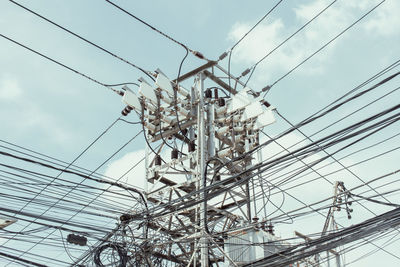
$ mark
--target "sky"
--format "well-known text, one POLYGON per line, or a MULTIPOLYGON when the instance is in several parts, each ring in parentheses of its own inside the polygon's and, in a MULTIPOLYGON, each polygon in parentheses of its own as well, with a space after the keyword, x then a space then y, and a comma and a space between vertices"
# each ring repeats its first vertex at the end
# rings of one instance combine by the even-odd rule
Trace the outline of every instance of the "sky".
MULTIPOLYGON (((399 59, 400 51, 400 1, 386 0, 368 15, 280 81, 281 77, 340 33, 380 2, 375 0, 338 0, 317 19, 258 64, 248 84, 256 92, 268 85, 274 84, 266 98, 289 122, 296 123, 309 116, 399 59)), ((117 118, 124 106, 119 96, 110 90, 35 54, 5 39, 0 37, 0 139, 65 161, 70 162, 117 118)), ((29 8, 146 70, 153 71, 159 67, 171 80, 177 77, 179 66, 185 54, 183 48, 125 14, 105 1, 78 1, 20 0, 16 2, 29 8)), ((276 1, 197 1, 118 1, 114 2, 209 59, 215 60, 224 52, 229 50, 254 24, 272 8, 276 1)), ((136 69, 50 24, 9 1, 0 1, 0 33, 44 54, 105 84, 132 82, 145 75, 136 69)), ((238 76, 268 53, 330 3, 331 1, 293 1, 284 1, 232 51, 230 70, 233 75, 238 76)), ((138 126, 119 121, 75 163, 92 171, 142 129, 138 126)), ((134 163, 143 158, 145 145, 142 134, 98 170, 109 177, 118 177, 134 163)), ((365 164, 358 164, 350 169, 366 181, 396 169, 400 154, 397 150, 365 164)), ((311 135, 322 127, 399 86, 398 77, 377 91, 343 108, 333 115, 304 128, 304 133, 311 135)), ((397 91, 330 129, 337 130, 399 103, 400 96, 397 91)), ((310 185, 289 191, 310 203, 329 196, 332 186, 320 180, 310 185)), ((388 142, 343 159, 342 163, 347 166, 397 146, 400 139, 395 137, 388 142)), ((286 238, 300 227, 306 233, 320 232, 323 220, 309 224, 314 218, 307 218, 296 224, 278 226, 277 231, 286 238)), ((351 266, 398 265, 400 260, 384 252, 378 252, 372 256, 356 262, 351 266)), ((338 158, 399 132, 400 126, 395 124, 363 143, 337 155, 338 158)), ((144 187, 144 168, 143 163, 124 180, 135 186, 144 187)), ((339 172, 328 176, 331 181, 344 180, 349 188, 361 183, 347 173, 339 172)), ((181 67, 183 74, 206 62, 190 54, 181 67)), ((348 221, 343 214, 338 220, 345 226, 370 218, 371 214, 360 208, 353 221, 348 221)), ((290 126, 277 117, 277 123, 266 128, 268 135, 275 136, 290 126)), ((281 141, 287 147, 303 139, 301 133, 295 132, 281 141)), ((359 251, 346 254, 346 263, 375 248, 367 245, 359 251)), ((296 208, 299 204, 289 197, 283 206, 286 211, 296 208)), ((264 148, 263 154, 265 158, 282 149, 276 146, 264 148)), ((399 240, 385 248, 391 253, 397 254, 400 244, 399 240)), ((390 210, 379 205, 371 204, 372 209, 378 213, 390 210)), ((338 167, 333 164, 320 171, 327 175, 338 167)), ((282 202, 282 194, 275 194, 270 201, 282 202)), ((228 57, 218 63, 228 70, 228 57)), ((125 119, 138 122, 138 117, 132 113, 125 119)), ((391 201, 400 203, 399 195, 391 195, 391 201)), ((314 139, 325 136, 325 132, 314 135, 314 139)), ((396 188, 382 187, 382 191, 396 188)), ((6 259, 0 258, 0 263, 5 263, 6 259)), ((8 162, 3 156, 0 162, 8 162)))

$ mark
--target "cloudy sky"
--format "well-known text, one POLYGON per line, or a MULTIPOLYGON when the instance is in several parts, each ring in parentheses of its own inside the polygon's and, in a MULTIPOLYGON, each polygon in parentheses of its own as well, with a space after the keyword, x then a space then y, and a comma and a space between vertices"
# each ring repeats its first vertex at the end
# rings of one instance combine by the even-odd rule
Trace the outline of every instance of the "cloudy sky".
MULTIPOLYGON (((368 15, 287 76, 279 79, 380 3, 375 0, 338 0, 308 26, 258 64, 248 84, 255 92, 274 83, 266 99, 293 124, 310 115, 399 59, 400 53, 400 1, 386 0, 368 15)), ((118 117, 124 107, 119 96, 106 88, 35 54, 1 37, 0 42, 0 139, 39 152, 70 162, 118 117)), ((19 0, 18 2, 146 70, 152 71, 159 68, 172 79, 176 78, 185 49, 163 37, 104 1, 79 1, 19 0)), ((246 33, 277 2, 267 1, 159 1, 114 1, 123 7, 193 49, 202 53, 209 59, 216 59, 246 33)), ((136 82, 143 73, 41 19, 9 1, 0 1, 0 34, 40 52, 105 84, 136 82)), ((333 1, 297 1, 284 1, 232 51, 230 70, 236 76, 255 64, 288 37, 333 1)), ((78 160, 77 164, 90 170, 94 169, 139 131, 140 127, 119 121, 78 160)), ((111 177, 118 177, 144 156, 144 140, 141 135, 114 156, 100 171, 111 177)), ((367 181, 397 168, 400 154, 395 152, 367 165, 356 165, 352 170, 367 181)), ((305 129, 305 134, 312 134, 332 120, 339 118, 399 86, 399 78, 353 106, 345 107, 335 115, 305 129)), ((355 262, 352 266, 374 266, 382 260, 388 265, 398 265, 400 260, 390 255, 399 251, 400 241, 386 247, 388 252, 379 252, 368 258, 355 262)), ((398 103, 399 93, 394 92, 379 103, 335 127, 341 128, 398 103)), ((310 202, 329 196, 333 190, 330 185, 320 181, 313 186, 301 188, 304 198, 310 202)), ((394 138, 388 143, 356 157, 344 158, 342 162, 347 166, 396 146, 399 140, 394 138)), ((142 163, 125 180, 137 186, 143 186, 144 167, 142 163)), ((182 67, 184 73, 206 62, 189 54, 182 67)), ((271 137, 290 127, 283 120, 265 129, 271 137)), ((384 134, 370 141, 370 145, 400 131, 398 126, 386 129, 384 134)), ((336 177, 330 176, 331 181, 345 179, 351 187, 361 183, 345 173, 336 177)), ((303 139, 300 133, 294 133, 281 141, 286 147, 303 139)), ((345 226, 372 217, 362 210, 354 222, 342 221, 345 226)), ((299 224, 277 229, 283 236, 288 237, 299 224)), ((283 207, 288 210, 298 207, 295 201, 288 199, 283 207)), ((346 261, 351 262, 363 254, 359 251, 346 256, 346 261)), ((265 158, 273 151, 279 152, 280 148, 272 146, 264 151, 265 158)), ((325 175, 335 170, 333 165, 321 170, 325 175)), ((219 64, 228 69, 228 57, 219 64)), ((322 224, 312 226, 318 233, 322 228, 322 224)), ((373 245, 365 247, 364 253, 374 249, 373 245)), ((138 117, 132 114, 127 119, 137 121, 138 117)), ((375 206, 377 213, 388 210, 375 206)), ((281 195, 276 195, 276 202, 282 202, 281 195)), ((315 138, 325 135, 321 132, 315 138)), ((313 232, 305 228, 304 232, 313 232)))

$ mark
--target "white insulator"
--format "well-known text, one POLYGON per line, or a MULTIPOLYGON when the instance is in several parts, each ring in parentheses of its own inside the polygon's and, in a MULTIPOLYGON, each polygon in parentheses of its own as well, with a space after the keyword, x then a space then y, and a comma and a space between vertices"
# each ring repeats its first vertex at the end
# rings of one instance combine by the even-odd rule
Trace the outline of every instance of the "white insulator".
POLYGON ((222 150, 221 150, 217 153, 218 157, 222 158, 225 157, 226 157, 231 154, 231 148, 227 148, 222 150))
POLYGON ((178 113, 186 117, 188 117, 189 113, 189 111, 181 107, 178 108, 178 113))
POLYGON ((176 118, 175 118, 171 116, 163 116, 162 119, 164 121, 171 125, 173 124, 177 121, 176 118))
POLYGON ((157 97, 155 91, 155 89, 142 78, 140 78, 139 81, 141 82, 140 85, 139 94, 154 103, 157 103, 157 97))
POLYGON ((143 115, 148 119, 150 120, 154 120, 157 118, 153 115, 147 114, 143 115))
POLYGON ((219 135, 223 135, 227 133, 230 129, 230 127, 228 126, 224 126, 216 130, 216 133, 219 135))
POLYGON ((232 115, 233 122, 239 122, 241 118, 241 115, 234 115, 233 117, 232 115))
POLYGON ((256 123, 255 121, 254 129, 261 129, 266 126, 275 122, 275 117, 274 119, 273 111, 271 110, 267 110, 257 118, 256 123))
POLYGON ((215 111, 217 115, 218 116, 222 115, 226 113, 227 107, 225 106, 221 107, 219 107, 215 109, 215 111))
POLYGON ((223 117, 222 118, 218 118, 214 120, 218 123, 227 123, 228 122, 227 118, 223 117))
POLYGON ((186 89, 181 86, 178 87, 178 92, 185 97, 190 97, 189 93, 186 89))
POLYGON ((247 106, 246 106, 245 110, 241 119, 243 121, 247 121, 253 118, 255 118, 263 113, 264 111, 260 102, 254 102, 247 106))
POLYGON ((161 99, 165 102, 170 105, 173 103, 173 99, 165 95, 161 95, 161 99))
POLYGON ((132 90, 127 86, 122 87, 125 91, 124 95, 122 99, 122 102, 128 105, 133 108, 137 111, 140 111, 141 109, 141 105, 139 99, 136 94, 134 94, 132 90))
POLYGON ((149 103, 145 103, 144 107, 153 112, 156 112, 157 110, 157 108, 153 105, 148 102, 149 103))
POLYGON ((165 91, 170 95, 173 95, 174 93, 173 88, 171 82, 167 76, 159 69, 156 70, 157 74, 157 77, 155 82, 159 87, 160 88, 165 91))
POLYGON ((253 97, 252 97, 246 92, 250 89, 246 88, 244 88, 244 89, 231 97, 231 101, 228 104, 229 108, 228 109, 228 113, 232 113, 234 112, 242 109, 249 105, 251 102, 253 97))
POLYGON ((181 103, 183 105, 188 105, 190 102, 186 99, 179 99, 179 103, 181 103))
POLYGON ((154 124, 147 122, 145 122, 144 125, 145 127, 154 132, 156 132, 156 128, 157 128, 154 124))
POLYGON ((244 131, 244 127, 242 126, 235 126, 237 127, 233 127, 233 130, 236 132, 240 132, 244 131))

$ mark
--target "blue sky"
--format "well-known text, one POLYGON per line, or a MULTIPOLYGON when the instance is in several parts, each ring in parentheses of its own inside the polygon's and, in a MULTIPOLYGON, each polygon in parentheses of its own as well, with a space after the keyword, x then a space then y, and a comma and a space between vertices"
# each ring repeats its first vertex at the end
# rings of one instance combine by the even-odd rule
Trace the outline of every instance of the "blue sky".
MULTIPOLYGON (((0 37, 0 101, 1 139, 70 162, 93 140, 117 118, 124 107, 119 96, 107 89, 30 52, 0 37)), ((395 0, 387 0, 368 16, 311 59, 273 87, 266 99, 292 122, 297 122, 323 107, 338 97, 397 60, 400 54, 400 3, 395 0)), ((51 1, 47 0, 27 1, 18 2, 143 68, 152 71, 159 68, 172 79, 178 75, 178 67, 185 53, 184 49, 136 21, 104 1, 51 1)), ((210 59, 214 59, 227 50, 273 6, 272 1, 161 1, 114 1, 121 6, 210 59)), ((136 82, 144 74, 133 68, 55 27, 8 1, 0 1, 0 33, 18 41, 104 83, 136 82)), ((307 28, 293 38, 259 65, 248 84, 255 92, 272 83, 347 27, 380 1, 341 1, 337 2, 307 28)), ((238 75, 257 61, 327 5, 331 1, 284 1, 257 28, 232 51, 231 70, 234 75, 238 75)), ((119 122, 76 163, 89 169, 93 169, 139 131, 140 127, 119 122)), ((142 156, 145 140, 141 137, 130 144, 100 171, 115 177, 120 170, 142 156)), ((399 152, 368 166, 359 166, 353 170, 367 180, 398 167, 399 152)), ((398 103, 399 93, 395 94, 336 127, 343 126, 398 103)), ((385 253, 377 253, 375 257, 355 263, 354 266, 376 266, 375 260, 383 259, 386 265, 398 265, 400 261, 385 253)), ((336 116, 341 116, 399 85, 398 78, 371 97, 342 110, 336 116)), ((183 73, 201 65, 204 61, 189 55, 182 68, 183 73)), ((269 135, 275 135, 287 127, 282 121, 268 128, 269 135)), ((336 117, 332 117, 305 129, 307 135, 336 117)), ((330 186, 321 184, 321 194, 317 194, 309 201, 315 200, 331 190, 330 186)), ((297 133, 283 141, 287 146, 301 138, 297 133)), ((399 131, 399 126, 389 129, 384 133, 388 136, 399 131)), ((400 247, 398 242, 387 249, 395 254, 400 247)), ((286 235, 294 229, 281 227, 282 234, 286 235)), ((134 121, 138 119, 133 113, 127 119, 134 121)), ((310 195, 314 193, 314 188, 305 188, 310 195)), ((294 207, 288 201, 285 207, 289 210, 294 207)), ((227 58, 219 64, 227 68, 227 58)), ((378 153, 385 150, 382 145, 378 151, 368 153, 378 153)), ((359 158, 351 158, 346 164, 354 162, 359 158)), ((360 212, 359 220, 368 218, 360 212)), ((349 184, 358 184, 349 178, 349 184)), ((348 257, 353 260, 359 253, 348 257)), ((322 224, 315 229, 321 230, 322 224)))

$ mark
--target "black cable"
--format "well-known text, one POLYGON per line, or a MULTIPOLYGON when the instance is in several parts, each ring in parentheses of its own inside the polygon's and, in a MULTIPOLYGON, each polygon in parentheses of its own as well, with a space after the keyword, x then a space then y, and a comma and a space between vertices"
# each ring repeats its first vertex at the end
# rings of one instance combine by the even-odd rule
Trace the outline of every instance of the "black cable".
MULTIPOLYGON (((110 126, 107 127, 105 131, 104 131, 83 150, 73 161, 69 163, 67 167, 63 168, 54 167, 54 166, 26 158, 17 156, 6 152, 0 152, 0 154, 18 159, 28 162, 38 164, 42 166, 58 170, 61 172, 55 177, 54 177, 50 183, 54 182, 61 174, 65 172, 78 174, 76 175, 81 176, 82 176, 82 175, 73 171, 67 170, 72 164, 73 164, 92 146, 106 133, 107 133, 109 129, 115 125, 115 123, 120 119, 118 118, 113 122, 112 122, 110 126)), ((47 187, 46 185, 32 200, 36 198, 41 193, 48 188, 47 187)), ((84 178, 85 176, 98 181, 102 181, 102 180, 83 175, 84 178)), ((21 211, 31 202, 27 202, 20 210, 21 211)), ((2 244, 3 245, 5 245, 8 241, 8 240, 2 244)), ((43 56, 47 58, 49 57, 43 56)), ((53 60, 49 58, 49 60, 53 60)), ((1 33, 0 36, 2 36, 1 33)))
POLYGON ((132 122, 121 118, 119 120, 129 124, 141 124, 141 122, 140 121, 136 122, 132 122))
MULTIPOLYGON (((129 191, 137 192, 137 188, 128 187, 118 183, 111 181, 104 180, 95 178, 79 173, 73 171, 67 170, 61 168, 55 167, 49 164, 42 163, 37 161, 22 157, 17 156, 0 150, 0 154, 4 156, 10 157, 31 163, 40 165, 44 167, 60 171, 67 173, 73 174, 80 177, 100 183, 103 183, 116 186, 129 191)), ((14 167, 9 165, 0 163, 0 166, 9 167, 14 167)))
MULTIPOLYGON (((28 153, 22 152, 15 149, 9 148, 5 146, 0 146, 0 147, 5 148, 14 152, 15 152, 43 161, 62 167, 66 166, 71 163, 46 155, 42 153, 37 152, 33 150, 17 145, 4 140, 0 140, 0 142, 16 147, 25 151, 27 151, 46 158, 50 159, 52 160, 49 160, 32 155, 28 153), (59 162, 61 163, 56 163, 59 162)), ((75 171, 79 171, 83 173, 88 174, 92 172, 92 171, 72 164, 69 168, 70 169, 75 171)), ((92 173, 94 174, 99 178, 114 179, 114 178, 106 176, 102 174, 96 172, 92 173)))
POLYGON ((231 52, 242 40, 262 22, 274 9, 278 7, 278 5, 284 0, 279 0, 262 18, 248 31, 234 44, 230 50, 231 52))
POLYGON ((94 255, 94 262, 96 265, 96 267, 102 267, 107 266, 109 265, 104 265, 101 260, 100 257, 104 250, 110 248, 117 251, 119 258, 119 264, 115 266, 113 262, 113 266, 120 267, 125 267, 127 263, 128 259, 126 251, 120 245, 111 243, 108 243, 96 249, 96 251, 94 255))
MULTIPOLYGON (((215 184, 214 187, 218 186, 221 184, 227 185, 229 183, 235 180, 237 177, 242 176, 254 170, 257 170, 257 172, 251 175, 253 176, 263 172, 278 162, 288 158, 288 156, 284 156, 269 162, 256 165, 249 169, 243 172, 234 175, 229 178, 215 184)), ((334 134, 330 135, 315 142, 313 145, 323 142, 336 135, 342 134, 342 133, 359 126, 366 122, 384 115, 400 107, 400 105, 398 105, 379 113, 353 125, 339 131, 334 134)), ((355 136, 362 133, 367 130, 370 130, 381 125, 382 123, 389 122, 393 118, 399 119, 400 114, 396 114, 371 126, 369 126, 352 134, 349 134, 346 139, 342 138, 338 140, 331 141, 324 146, 328 147, 335 144, 339 141, 343 141, 347 139, 355 136)), ((182 198, 176 201, 181 203, 175 205, 176 209, 185 208, 197 202, 194 201, 182 202, 182 198)), ((241 184, 247 181, 251 176, 247 176, 246 178, 243 178, 237 182, 235 182, 229 186, 227 190, 232 187, 236 185, 241 184)), ((307 145, 297 150, 299 155, 304 154, 311 145, 307 145)), ((194 192, 186 195, 183 198, 187 198, 198 192, 194 192)), ((209 187, 207 187, 202 191, 212 189, 209 187)), ((169 203, 170 206, 176 202, 173 203, 169 203)), ((321 150, 318 147, 317 150, 321 150)))
POLYGON ((1 37, 18 45, 42 57, 48 60, 77 74, 95 83, 107 88, 108 89, 113 91, 120 95, 122 93, 112 88, 108 87, 108 85, 101 82, 83 73, 64 64, 39 52, 12 39, 0 33, 0 37, 1 37))
POLYGON ((47 267, 49 266, 45 265, 29 260, 13 255, 2 252, 0 252, 0 256, 1 256, 15 260, 21 262, 29 264, 33 266, 42 267, 47 267))
POLYGON ((306 62, 315 55, 321 51, 331 43, 334 41, 351 28, 363 19, 382 4, 382 3, 386 1, 387 0, 383 0, 376 5, 366 13, 343 30, 337 35, 326 43, 321 47, 306 58, 290 70, 285 74, 279 78, 269 86, 268 87, 264 95, 264 99, 272 87, 290 74, 306 62))
MULTIPOLYGON (((85 179, 81 182, 81 183, 87 179, 92 180, 98 181, 99 182, 103 181, 105 183, 119 187, 120 187, 128 191, 128 192, 131 191, 139 195, 143 201, 147 210, 147 203, 145 198, 143 194, 138 190, 134 188, 126 186, 121 185, 120 183, 114 182, 105 182, 102 180, 96 179, 89 176, 83 175, 85 176, 79 175, 85 179)), ((142 132, 139 132, 127 142, 114 153, 107 159, 95 170, 93 172, 97 171, 97 170, 107 162, 121 150, 138 136, 142 132)), ((82 211, 85 207, 82 207, 79 212, 77 212, 64 223, 68 222, 82 211)), ((33 248, 38 244, 41 242, 38 242, 33 246, 29 249, 26 251, 30 251, 33 248)), ((93 202, 94 200, 93 198, 93 200, 89 202, 89 204, 93 202)), ((76 175, 78 175, 76 173, 72 172, 76 175)), ((67 172, 71 172, 69 171, 64 171, 67 172)))
MULTIPOLYGON (((379 201, 379 200, 372 199, 371 197, 366 197, 349 192, 351 196, 360 198, 371 202, 384 205, 398 208, 399 206, 400 208, 400 205, 398 204, 391 203, 379 201)), ((380 196, 380 194, 377 195, 380 196)))
MULTIPOLYGON (((261 19, 248 31, 234 44, 228 52, 229 54, 228 65, 228 80, 229 86, 231 89, 231 84, 230 80, 231 74, 230 76, 231 58, 233 49, 252 31, 278 6, 283 0, 279 0, 261 19)), ((224 54, 220 56, 218 62, 226 56, 223 56, 226 52, 224 54)))
MULTIPOLYGON (((174 100, 175 112, 177 120, 177 125, 181 133, 183 134, 183 131, 180 125, 180 123, 178 111, 178 103, 177 105, 178 100, 177 95, 177 91, 179 87, 179 80, 183 64, 186 59, 190 50, 186 49, 186 53, 181 62, 179 66, 178 73, 176 81, 176 90, 174 90, 174 100)), ((190 141, 186 135, 183 135, 184 139, 189 143, 190 141)))
POLYGON ((191 52, 192 54, 201 59, 204 59, 209 60, 205 58, 204 55, 197 51, 195 51, 191 49, 186 45, 181 42, 180 42, 151 25, 145 21, 141 19, 135 15, 124 9, 111 1, 107 0, 104 0, 110 4, 123 12, 141 23, 148 27, 152 30, 165 37, 175 43, 179 45, 185 49, 191 52))
POLYGON ((337 0, 334 0, 322 10, 311 19, 308 21, 296 31, 293 33, 279 44, 275 47, 262 58, 255 63, 255 64, 244 71, 239 78, 244 77, 251 69, 251 72, 246 82, 245 83, 245 87, 251 78, 257 66, 275 51, 281 47, 281 46, 287 42, 306 27, 323 13, 334 4, 337 0))
POLYGON ((109 87, 114 86, 131 85, 134 85, 138 87, 140 87, 140 85, 134 82, 126 82, 126 83, 110 84, 105 84, 109 87))
MULTIPOLYGON (((78 34, 73 32, 65 27, 47 18, 24 6, 23 5, 12 0, 8 0, 12 3, 24 9, 29 12, 46 21, 65 31, 74 36, 99 49, 104 52, 122 61, 139 70, 145 74, 149 77, 154 81, 154 79, 151 74, 151 72, 147 71, 140 67, 121 57, 97 44, 83 37, 78 34)), ((138 85, 134 83, 123 83, 117 85, 133 84, 138 85)), ((116 85, 106 85, 109 86, 118 86, 116 85)))

